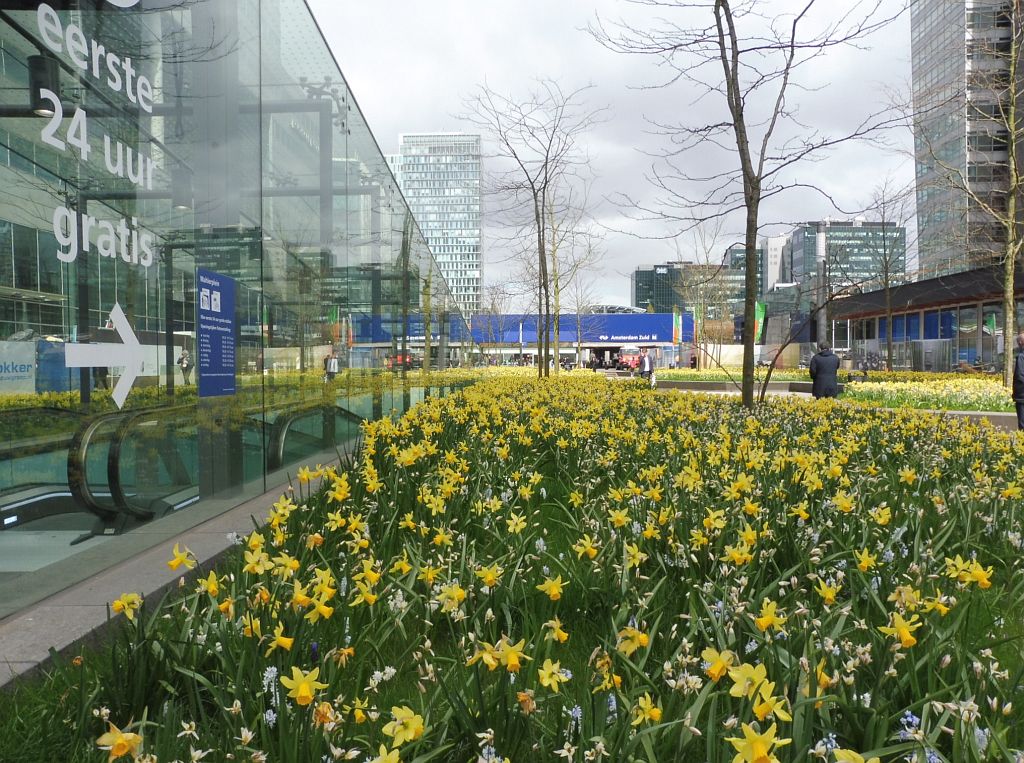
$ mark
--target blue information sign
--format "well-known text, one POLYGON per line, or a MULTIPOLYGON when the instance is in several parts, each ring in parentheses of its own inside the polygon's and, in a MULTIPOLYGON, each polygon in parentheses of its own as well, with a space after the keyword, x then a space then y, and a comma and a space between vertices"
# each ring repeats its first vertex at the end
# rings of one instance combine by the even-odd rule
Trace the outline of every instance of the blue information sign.
POLYGON ((198 391, 199 397, 233 395, 236 391, 236 360, 235 279, 200 268, 196 271, 197 293, 197 351, 198 391))

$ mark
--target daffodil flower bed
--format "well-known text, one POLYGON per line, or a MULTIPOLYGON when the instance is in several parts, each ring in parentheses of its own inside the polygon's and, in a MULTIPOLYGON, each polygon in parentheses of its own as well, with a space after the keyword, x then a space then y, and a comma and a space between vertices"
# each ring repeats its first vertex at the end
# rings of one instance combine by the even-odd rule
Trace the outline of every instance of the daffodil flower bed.
POLYGON ((1009 391, 998 379, 961 377, 954 379, 923 381, 875 382, 854 382, 846 384, 843 398, 896 408, 903 407, 944 410, 995 411, 1014 411, 1009 391))
MULTIPOLYGON (((339 469, 303 469, 260 527, 239 540, 238 553, 158 604, 128 593, 112 604, 126 624, 107 650, 56 668, 39 728, 26 726, 17 698, 0 711, 3 760, 272 761, 706 761, 710 762, 1019 760, 1022 659, 1021 497, 1024 491, 1024 439, 915 411, 880 411, 828 401, 773 400, 750 413, 729 398, 653 392, 642 385, 573 374, 545 382, 500 377, 421 404, 401 419, 367 423, 358 457, 339 469), (57 738, 64 747, 43 750, 40 740, 57 738)), ((170 567, 184 572, 196 562, 181 544, 168 550, 170 567)))

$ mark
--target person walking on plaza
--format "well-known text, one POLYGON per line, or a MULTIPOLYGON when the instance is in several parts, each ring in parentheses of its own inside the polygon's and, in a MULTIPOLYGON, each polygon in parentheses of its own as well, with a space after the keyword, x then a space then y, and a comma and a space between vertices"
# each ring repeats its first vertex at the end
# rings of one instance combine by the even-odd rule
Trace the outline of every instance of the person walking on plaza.
POLYGON ((191 382, 190 378, 194 364, 187 349, 183 349, 177 361, 177 365, 181 368, 184 384, 189 385, 191 382))
POLYGON ((1019 430, 1024 430, 1024 331, 1017 335, 1016 341, 1017 347, 1017 354, 1015 359, 1012 386, 1012 395, 1015 405, 1017 416, 1019 430))
POLYGON ((812 382, 812 396, 817 399, 829 397, 836 397, 838 393, 838 371, 840 364, 839 358, 832 352, 830 344, 826 341, 822 341, 818 345, 819 352, 810 360, 809 371, 812 382))
POLYGON ((641 377, 645 379, 649 379, 653 371, 653 359, 649 354, 647 349, 643 348, 641 351, 638 367, 639 372, 641 377))
POLYGON ((329 382, 333 381, 339 371, 339 360, 336 352, 332 351, 324 360, 325 380, 329 382))

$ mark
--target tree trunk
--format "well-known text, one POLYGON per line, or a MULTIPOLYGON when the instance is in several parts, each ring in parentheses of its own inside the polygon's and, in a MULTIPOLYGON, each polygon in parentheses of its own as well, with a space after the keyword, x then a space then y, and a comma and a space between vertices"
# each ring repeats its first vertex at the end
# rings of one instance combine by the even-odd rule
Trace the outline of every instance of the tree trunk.
POLYGON ((746 265, 745 284, 742 383, 741 390, 742 404, 749 409, 754 406, 754 372, 755 312, 757 277, 757 246, 759 193, 753 184, 749 184, 751 188, 747 193, 747 208, 745 238, 745 261, 746 265))
POLYGON ((886 371, 893 371, 893 310, 892 305, 890 280, 887 271, 884 275, 884 286, 886 313, 886 371))

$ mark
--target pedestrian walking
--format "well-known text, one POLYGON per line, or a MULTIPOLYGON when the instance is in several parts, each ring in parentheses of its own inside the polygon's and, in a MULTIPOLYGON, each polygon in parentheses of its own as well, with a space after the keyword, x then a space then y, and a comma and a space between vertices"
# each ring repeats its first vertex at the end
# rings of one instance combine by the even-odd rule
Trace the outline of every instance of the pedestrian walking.
POLYGON ((191 383, 191 375, 194 364, 189 352, 187 349, 183 349, 176 363, 180 367, 183 377, 184 382, 186 385, 191 383))
POLYGON ((812 380, 812 394, 815 399, 834 397, 838 396, 838 371, 840 364, 839 358, 832 352, 830 344, 825 340, 818 344, 818 353, 814 355, 809 364, 809 373, 812 380))
POLYGON ((653 359, 646 348, 642 348, 641 351, 640 357, 638 365, 638 370, 642 378, 649 380, 653 371, 653 359))
POLYGON ((1024 430, 1024 332, 1020 332, 1016 337, 1017 352, 1014 365, 1014 369, 1012 385, 1012 397, 1014 401, 1016 410, 1019 430, 1024 430))
POLYGON ((324 359, 325 379, 328 382, 333 381, 339 370, 339 362, 337 354, 333 351, 324 359))

